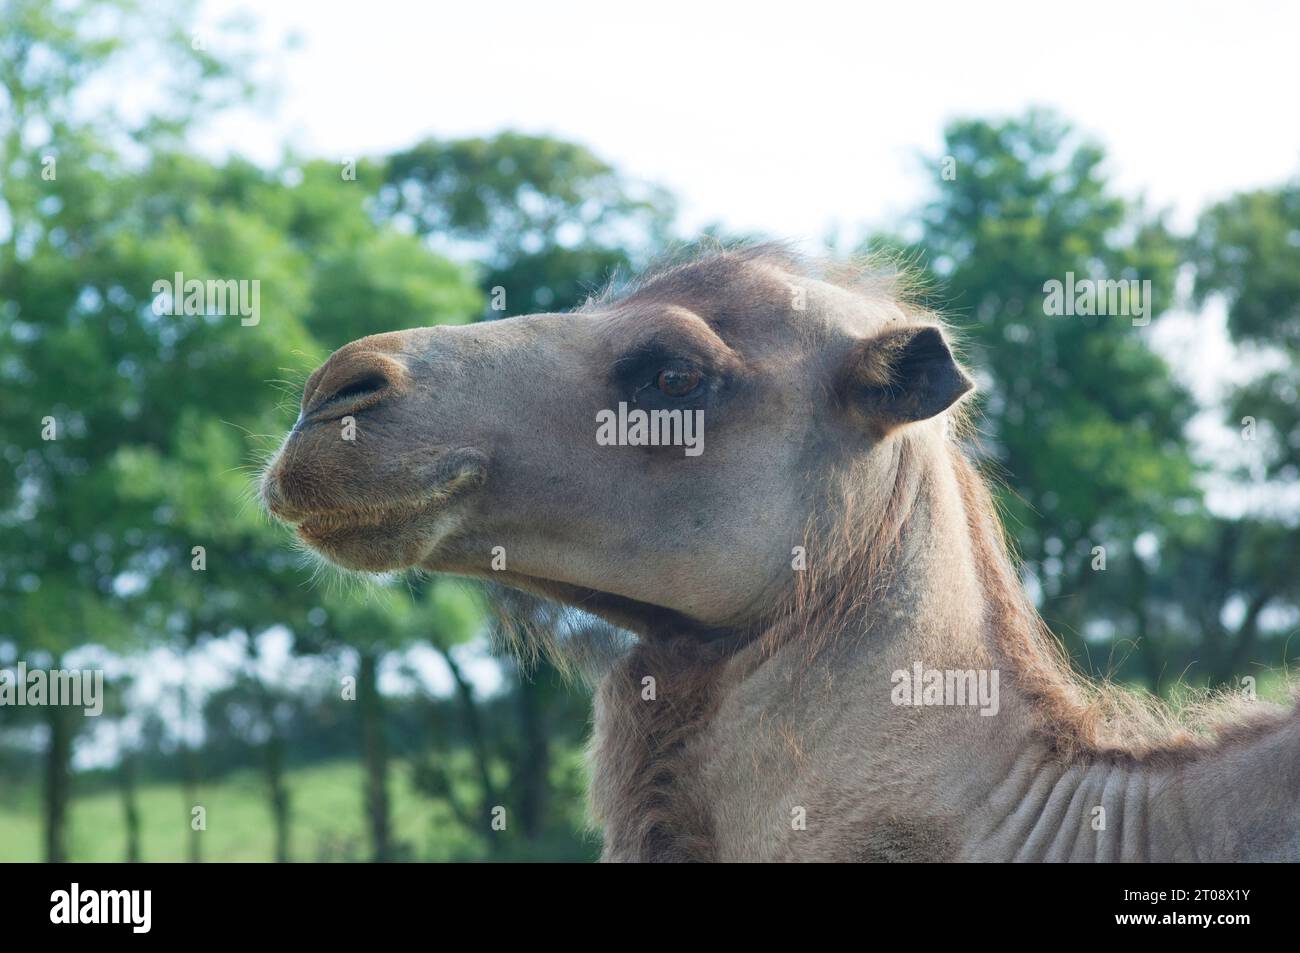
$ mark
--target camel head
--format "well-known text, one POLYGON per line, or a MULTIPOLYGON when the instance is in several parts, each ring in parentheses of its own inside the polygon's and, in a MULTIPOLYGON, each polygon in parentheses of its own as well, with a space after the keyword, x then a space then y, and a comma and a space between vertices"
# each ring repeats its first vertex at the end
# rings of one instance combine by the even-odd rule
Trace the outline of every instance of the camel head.
POLYGON ((909 314, 889 294, 813 277, 811 269, 778 248, 718 252, 657 273, 624 294, 595 300, 573 314, 541 314, 469 325, 420 328, 366 337, 341 347, 307 380, 298 421, 262 477, 264 505, 327 560, 351 570, 386 571, 411 567, 489 579, 575 605, 642 633, 666 625, 714 630, 742 627, 760 619, 792 585, 792 564, 819 512, 865 480, 887 480, 895 435, 936 419, 971 387, 935 323, 909 314))

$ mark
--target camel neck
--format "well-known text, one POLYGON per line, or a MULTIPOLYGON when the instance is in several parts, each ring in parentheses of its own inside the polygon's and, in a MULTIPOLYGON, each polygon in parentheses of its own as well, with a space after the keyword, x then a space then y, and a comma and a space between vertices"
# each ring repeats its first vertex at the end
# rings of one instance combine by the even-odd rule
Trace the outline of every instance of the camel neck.
POLYGON ((1183 860, 1280 858, 1299 850, 1296 790, 1300 788, 1300 716, 1260 718, 1210 742, 1155 742, 1114 735, 1106 694, 1089 695, 1074 681, 1016 578, 985 489, 970 465, 954 454, 924 467, 920 481, 894 480, 905 492, 889 560, 865 574, 848 565, 835 600, 805 601, 803 614, 788 618, 780 640, 760 638, 727 652, 681 640, 641 642, 605 680, 597 694, 592 801, 609 860, 1183 860))

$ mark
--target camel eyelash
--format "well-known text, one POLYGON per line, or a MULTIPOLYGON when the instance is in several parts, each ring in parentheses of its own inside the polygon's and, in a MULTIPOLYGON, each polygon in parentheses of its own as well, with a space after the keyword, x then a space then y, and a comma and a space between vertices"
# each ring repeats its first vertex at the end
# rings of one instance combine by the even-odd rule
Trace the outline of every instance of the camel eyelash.
POLYGON ((614 369, 615 383, 628 387, 640 388, 646 381, 653 381, 654 375, 660 370, 669 367, 676 369, 694 369, 706 374, 710 372, 704 362, 688 357, 655 344, 651 344, 629 352, 615 362, 614 369))

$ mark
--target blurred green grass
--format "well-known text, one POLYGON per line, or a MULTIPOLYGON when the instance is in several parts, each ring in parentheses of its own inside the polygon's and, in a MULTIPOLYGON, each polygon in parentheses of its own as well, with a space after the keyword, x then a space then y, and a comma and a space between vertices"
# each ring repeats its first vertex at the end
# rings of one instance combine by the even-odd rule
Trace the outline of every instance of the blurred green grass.
MULTIPOLYGON (((290 858, 295 861, 363 861, 369 859, 361 764, 338 761, 292 769, 286 775, 292 803, 290 858)), ((219 780, 199 785, 197 803, 207 809, 207 829, 200 834, 203 862, 264 862, 273 860, 273 832, 263 779, 255 771, 239 771, 219 780)), ((413 787, 408 763, 394 762, 390 785, 391 830, 404 859, 423 861, 492 860, 487 841, 457 822, 448 803, 425 796, 413 787)), ((142 783, 137 790, 141 859, 146 862, 182 862, 189 859, 190 807, 179 783, 142 783)), ((73 797, 70 807, 69 860, 85 862, 117 862, 126 859, 126 831, 122 798, 116 789, 106 788, 73 797)), ((43 858, 39 784, 32 782, 7 791, 0 808, 0 862, 35 861, 43 858)), ((503 839, 502 859, 590 860, 598 854, 598 839, 577 834, 571 826, 530 845, 503 839)), ((581 800, 574 805, 556 805, 568 825, 581 824, 581 800)), ((576 761, 566 753, 557 768, 571 780, 576 761)))

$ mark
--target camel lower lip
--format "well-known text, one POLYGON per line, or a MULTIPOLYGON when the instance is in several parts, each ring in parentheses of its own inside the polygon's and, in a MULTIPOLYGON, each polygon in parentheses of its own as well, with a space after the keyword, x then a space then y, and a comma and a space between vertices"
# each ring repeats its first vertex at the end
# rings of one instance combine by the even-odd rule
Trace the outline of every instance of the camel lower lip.
POLYGON ((458 522, 453 512, 457 507, 448 504, 446 495, 440 495, 432 500, 388 507, 312 515, 299 523, 294 530, 301 541, 331 562, 347 570, 369 572, 386 572, 417 565, 458 522))
POLYGON ((332 550, 343 544, 355 544, 368 541, 372 545, 426 530, 445 514, 450 506, 455 487, 446 487, 427 497, 398 504, 342 510, 309 515, 296 524, 295 531, 301 540, 313 546, 325 546, 332 550))
POLYGON ((439 499, 379 507, 360 508, 353 510, 339 510, 309 515, 298 521, 295 528, 300 535, 315 537, 335 535, 341 532, 356 531, 385 527, 407 520, 428 515, 436 511, 439 499))
POLYGON ((283 522, 291 524, 303 539, 317 539, 347 532, 399 526, 403 523, 425 519, 438 513, 456 496, 482 482, 485 472, 482 454, 468 449, 448 453, 439 460, 433 471, 432 487, 414 495, 378 504, 346 505, 317 510, 301 508, 284 500, 273 483, 267 494, 269 510, 283 522))

